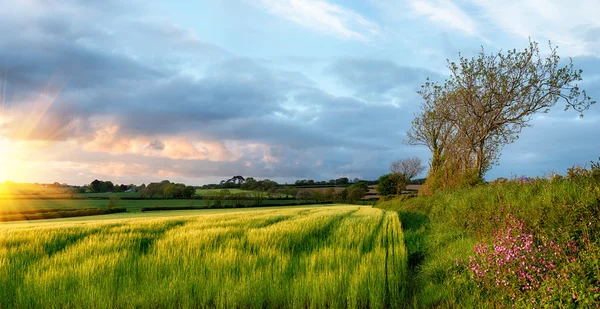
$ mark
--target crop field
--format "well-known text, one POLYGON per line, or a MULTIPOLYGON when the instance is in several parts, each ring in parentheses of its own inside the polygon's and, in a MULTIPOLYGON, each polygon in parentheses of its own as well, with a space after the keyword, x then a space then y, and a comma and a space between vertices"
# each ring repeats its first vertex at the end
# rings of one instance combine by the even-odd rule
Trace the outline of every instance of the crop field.
MULTIPOLYGON (((29 200, 19 199, 14 200, 0 200, 0 216, 7 212, 14 212, 40 210, 61 209, 75 209, 94 208, 105 209, 110 201, 106 200, 75 200, 33 199, 29 200)), ((178 200, 165 199, 161 200, 118 200, 113 207, 126 208, 128 212, 139 212, 142 208, 163 207, 208 207, 208 202, 203 200, 178 200)), ((265 206, 272 205, 280 205, 283 203, 288 203, 291 205, 302 203, 306 204, 306 201, 298 201, 264 200, 260 202, 265 206)), ((224 201, 222 207, 232 207, 233 201, 224 201)), ((256 205, 248 205, 248 207, 256 207, 256 205)), ((210 207, 215 207, 213 202, 210 207)))
POLYGON ((404 304, 407 260, 400 222, 396 213, 361 206, 336 206, 332 207, 311 207, 194 215, 161 218, 149 217, 95 221, 84 220, 50 223, 0 224, 0 308, 61 307, 109 308, 120 307, 153 307, 282 308, 397 307, 404 304))
MULTIPOLYGON (((220 192, 225 189, 196 189, 195 193, 197 196, 216 195, 220 193, 220 192)), ((230 189, 226 189, 231 193, 229 194, 247 193, 251 193, 254 191, 234 188, 230 189)))
MULTIPOLYGON (((13 200, 0 200, 0 212, 19 211, 24 211, 40 209, 53 209, 76 208, 106 208, 109 201, 107 200, 72 200, 34 199, 27 200, 19 199, 13 200)), ((201 200, 118 200, 116 207, 123 207, 128 209, 128 211, 138 211, 144 207, 163 206, 167 207, 172 206, 202 206, 207 204, 201 200)))

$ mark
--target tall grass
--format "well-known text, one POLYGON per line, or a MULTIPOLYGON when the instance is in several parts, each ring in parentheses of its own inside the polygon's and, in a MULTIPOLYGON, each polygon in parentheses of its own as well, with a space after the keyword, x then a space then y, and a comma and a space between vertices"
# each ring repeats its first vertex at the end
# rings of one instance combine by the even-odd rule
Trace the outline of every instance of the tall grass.
POLYGON ((321 207, 302 209, 270 210, 241 214, 229 214, 161 219, 135 219, 33 226, 0 226, 0 308, 68 307, 91 308, 139 307, 226 308, 320 308, 327 307, 374 308, 399 307, 405 303, 406 255, 400 222, 396 213, 363 207, 321 207))
POLYGON ((410 265, 414 279, 410 284, 411 301, 414 307, 498 307, 514 305, 518 307, 543 307, 543 303, 553 308, 588 307, 600 306, 600 245, 600 181, 591 177, 573 177, 569 179, 539 179, 523 181, 516 180, 439 193, 432 196, 396 200, 379 203, 377 207, 398 211, 403 225, 410 265), (543 269, 540 276, 549 278, 546 283, 532 288, 518 282, 518 273, 513 274, 512 266, 518 257, 537 267, 541 257, 547 260, 556 257, 551 270, 543 269), (500 254, 505 246, 524 244, 523 237, 529 237, 527 243, 532 249, 520 247, 512 251, 523 252, 523 256, 514 257, 500 254), (512 280, 513 291, 506 287, 498 289, 494 280, 512 280), (521 226, 518 231, 506 223, 509 219, 521 226), (490 272, 480 279, 475 272, 484 269, 490 272), (495 256, 505 257, 501 263, 490 259, 495 256), (486 288, 487 281, 481 281, 489 277, 492 288, 486 288), (546 252, 546 248, 560 248, 553 252, 546 252))

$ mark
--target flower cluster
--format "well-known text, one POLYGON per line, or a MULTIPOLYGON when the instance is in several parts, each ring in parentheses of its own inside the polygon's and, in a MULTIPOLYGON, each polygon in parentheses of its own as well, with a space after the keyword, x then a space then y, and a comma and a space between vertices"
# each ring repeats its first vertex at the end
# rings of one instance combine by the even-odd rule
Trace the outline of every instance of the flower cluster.
POLYGON ((569 276, 561 272, 557 266, 565 262, 575 262, 578 248, 573 241, 560 245, 553 241, 545 241, 534 239, 534 235, 526 232, 524 220, 520 220, 510 214, 507 214, 500 228, 494 231, 493 244, 489 245, 481 243, 474 247, 475 255, 470 257, 467 266, 471 273, 471 278, 475 280, 480 287, 491 293, 503 292, 513 300, 520 294, 539 289, 543 282, 553 278, 569 280, 569 276))

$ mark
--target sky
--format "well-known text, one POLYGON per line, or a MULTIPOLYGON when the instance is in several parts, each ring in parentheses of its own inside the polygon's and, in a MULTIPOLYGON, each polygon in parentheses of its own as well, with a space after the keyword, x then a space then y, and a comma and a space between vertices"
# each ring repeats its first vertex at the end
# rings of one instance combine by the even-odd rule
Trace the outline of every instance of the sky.
MULTIPOLYGON (((428 77, 441 82, 449 75, 445 60, 457 60, 459 53, 470 58, 483 49, 487 52, 526 48, 530 38, 541 43, 542 52, 548 52, 547 41, 558 46, 559 55, 584 71, 581 85, 597 101, 600 96, 600 1, 580 0, 576 6, 561 0, 375 0, 353 1, 315 0, 199 0, 173 1, 7 0, 0 14, 0 181, 35 182, 56 182, 83 185, 97 179, 136 185, 165 179, 195 185, 217 182, 238 175, 272 179, 282 183, 303 179, 327 180, 341 177, 375 179, 388 172, 391 161, 416 156, 427 162, 431 156, 425 147, 404 145, 403 141, 422 100, 416 92, 428 77)), ((575 111, 564 111, 564 102, 560 102, 548 113, 535 116, 516 142, 505 147, 498 163, 486 175, 487 180, 517 175, 540 176, 552 172, 564 173, 569 166, 586 164, 600 157, 600 106, 593 106, 581 119, 575 111)))

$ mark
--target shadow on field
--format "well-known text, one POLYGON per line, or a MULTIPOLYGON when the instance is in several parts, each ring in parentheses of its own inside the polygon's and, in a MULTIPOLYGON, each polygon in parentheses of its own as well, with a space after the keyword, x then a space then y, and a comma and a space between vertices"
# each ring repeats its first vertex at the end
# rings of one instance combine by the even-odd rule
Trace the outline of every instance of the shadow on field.
POLYGON ((407 249, 409 270, 408 279, 407 299, 412 300, 412 308, 418 308, 417 294, 419 290, 419 273, 420 267, 425 258, 426 246, 426 228, 429 221, 428 217, 422 213, 407 211, 397 211, 402 224, 405 243, 407 249))
POLYGON ((409 255, 408 260, 409 266, 411 270, 415 270, 420 265, 424 258, 425 246, 425 229, 428 219, 426 215, 419 213, 413 212, 399 211, 398 214, 402 223, 405 241, 409 255))

